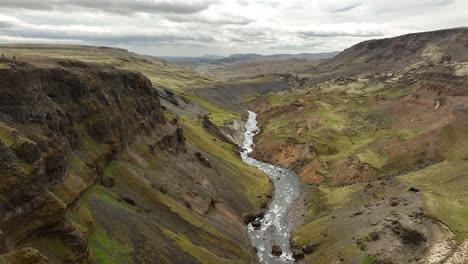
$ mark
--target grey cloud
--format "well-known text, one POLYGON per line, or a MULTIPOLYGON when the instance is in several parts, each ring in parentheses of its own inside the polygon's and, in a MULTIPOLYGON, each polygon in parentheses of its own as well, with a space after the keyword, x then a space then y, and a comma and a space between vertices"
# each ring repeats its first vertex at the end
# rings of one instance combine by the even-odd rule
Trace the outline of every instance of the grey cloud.
POLYGON ((339 13, 349 11, 358 7, 362 4, 360 3, 355 3, 357 4, 353 4, 345 6, 332 9, 329 9, 329 11, 335 13, 339 13))
POLYGON ((180 2, 167 0, 157 1, 143 1, 121 0, 105 0, 101 1, 91 0, 44 0, 40 1, 34 0, 4 0, 1 4, 1 8, 37 10, 60 10, 72 7, 73 8, 83 8, 97 10, 105 12, 121 14, 144 13, 169 13, 190 14, 197 13, 207 8, 215 2, 212 0, 203 0, 192 2, 180 2))
POLYGON ((360 32, 332 31, 329 32, 325 31, 301 31, 303 32, 299 32, 299 34, 305 37, 380 37, 385 36, 385 33, 380 31, 364 31, 360 32))
POLYGON ((214 25, 246 25, 252 22, 254 20, 249 18, 244 17, 224 16, 220 18, 212 18, 200 15, 196 14, 198 15, 189 16, 185 15, 173 15, 165 16, 165 18, 169 20, 174 22, 187 23, 198 23, 214 25))
POLYGON ((159 44, 163 43, 168 44, 176 44, 186 42, 199 42, 203 43, 214 42, 215 40, 211 35, 192 33, 175 33, 171 34, 167 33, 160 34, 156 33, 123 33, 119 34, 113 33, 88 33, 59 30, 54 31, 38 29, 18 28, 0 28, 0 36, 2 34, 14 37, 28 38, 66 40, 74 40, 85 41, 91 43, 100 43, 113 45, 118 44, 137 44, 148 43, 159 44))
POLYGON ((5 28, 10 28, 14 26, 12 23, 4 21, 0 21, 0 29, 5 28))
POLYGON ((303 50, 306 48, 314 48, 318 46, 323 44, 323 42, 314 42, 316 43, 297 44, 284 44, 272 45, 271 48, 277 50, 293 50, 298 51, 303 50))

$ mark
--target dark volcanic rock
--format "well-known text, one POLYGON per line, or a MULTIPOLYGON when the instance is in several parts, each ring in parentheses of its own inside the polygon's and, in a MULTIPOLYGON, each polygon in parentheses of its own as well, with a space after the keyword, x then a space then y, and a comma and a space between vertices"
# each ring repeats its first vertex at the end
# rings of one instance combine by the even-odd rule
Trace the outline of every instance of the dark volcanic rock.
POLYGON ((200 162, 201 163, 206 166, 206 167, 211 168, 212 166, 210 161, 204 157, 203 156, 200 152, 196 152, 195 154, 194 152, 195 157, 197 157, 197 158, 200 162))
POLYGON ((205 115, 202 120, 202 125, 205 130, 206 131, 217 138, 221 140, 230 144, 236 145, 235 143, 226 136, 223 133, 219 127, 212 123, 208 116, 206 115, 205 115))
POLYGON ((292 255, 295 260, 298 260, 304 258, 304 253, 302 249, 298 247, 294 247, 293 249, 292 247, 292 255))
POLYGON ((159 189, 160 192, 166 194, 168 192, 168 188, 166 184, 164 184, 160 186, 159 189))
POLYGON ((303 244, 302 250, 304 253, 309 255, 313 253, 320 244, 319 242, 310 242, 308 243, 304 245, 303 244))
POLYGON ((123 201, 133 206, 136 206, 136 202, 132 199, 126 196, 123 196, 122 194, 121 198, 123 201))
POLYGON ((258 220, 254 220, 256 221, 252 221, 251 223, 254 228, 257 229, 261 227, 261 222, 258 220))
POLYGON ((32 163, 38 160, 41 156, 41 152, 37 144, 30 142, 24 142, 19 149, 15 150, 18 156, 23 160, 29 163, 32 163))
POLYGON ((115 183, 115 178, 111 176, 103 176, 102 181, 101 179, 101 184, 104 186, 109 187, 113 187, 115 183))
POLYGON ((427 239, 425 235, 417 230, 413 229, 410 227, 402 224, 398 221, 393 221, 392 224, 391 229, 395 234, 399 236, 403 244, 413 244, 417 245, 427 241, 427 239))
POLYGON ((273 245, 272 248, 272 254, 276 256, 280 256, 282 255, 282 251, 281 247, 277 245, 273 245))
POLYGON ((245 224, 248 224, 256 220, 256 219, 260 219, 264 217, 264 211, 260 210, 257 210, 250 212, 244 215, 243 218, 245 224))
POLYGON ((375 241, 379 239, 379 234, 377 232, 373 231, 374 232, 370 232, 368 236, 371 241, 375 241))

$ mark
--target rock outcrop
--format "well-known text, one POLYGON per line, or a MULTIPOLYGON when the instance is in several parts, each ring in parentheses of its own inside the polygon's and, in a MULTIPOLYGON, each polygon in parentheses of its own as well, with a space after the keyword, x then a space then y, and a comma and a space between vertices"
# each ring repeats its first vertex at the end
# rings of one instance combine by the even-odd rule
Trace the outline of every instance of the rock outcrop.
MULTIPOLYGON (((29 249, 18 249, 26 238, 50 231, 52 229, 72 245, 75 258, 73 263, 84 263, 93 262, 88 253, 86 235, 66 220, 67 207, 78 198, 80 194, 96 182, 103 169, 115 156, 119 151, 138 138, 151 136, 156 133, 163 134, 168 131, 157 128, 164 125, 165 121, 157 93, 147 78, 140 74, 116 69, 109 66, 98 66, 70 60, 51 60, 55 67, 41 68, 25 63, 18 64, 9 69, 0 69, 0 167, 1 172, 0 189, 0 227, 5 245, 3 251, 6 255, 0 257, 20 261, 15 263, 43 263, 47 260, 36 251, 29 249), (85 164, 78 173, 72 164, 79 162, 85 164)), ((178 150, 184 144, 183 133, 175 131, 174 140, 165 143, 175 145, 178 150)), ((105 186, 113 186, 113 178, 104 178, 102 182, 105 186)))

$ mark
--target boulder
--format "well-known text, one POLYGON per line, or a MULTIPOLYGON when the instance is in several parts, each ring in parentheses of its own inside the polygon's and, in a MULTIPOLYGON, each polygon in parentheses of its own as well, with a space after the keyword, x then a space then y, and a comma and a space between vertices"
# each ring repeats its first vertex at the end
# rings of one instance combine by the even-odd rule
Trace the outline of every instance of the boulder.
POLYGON ((293 247, 292 250, 292 257, 296 260, 302 259, 304 258, 304 254, 303 250, 299 247, 293 247))
POLYGON ((209 168, 213 167, 212 166, 209 160, 203 157, 203 156, 200 152, 196 152, 195 154, 194 152, 195 157, 204 165, 209 168))
POLYGON ((113 187, 115 183, 115 178, 112 176, 104 176, 101 180, 101 184, 104 186, 109 187, 113 187))
POLYGON ((374 232, 370 232, 368 236, 371 241, 375 241, 379 239, 379 234, 377 232, 373 231, 374 232))
POLYGON ((255 229, 259 229, 261 226, 261 222, 258 220, 254 220, 256 221, 251 222, 251 224, 255 229))
POLYGON ((391 229, 395 234, 399 236, 403 244, 412 244, 417 245, 427 241, 427 239, 425 235, 417 230, 414 229, 406 225, 403 225, 401 222, 397 221, 393 221, 392 224, 391 229))
POLYGON ((302 250, 305 254, 309 255, 313 253, 320 244, 319 242, 310 242, 302 246, 302 250))
POLYGON ((136 202, 132 199, 126 196, 121 196, 121 199, 125 202, 133 206, 136 206, 136 202))
POLYGON ((21 146, 21 148, 17 149, 16 152, 21 159, 29 163, 33 163, 38 160, 39 160, 41 156, 41 152, 37 144, 30 142, 26 141, 28 142, 24 142, 21 146))
POLYGON ((183 202, 185 206, 189 209, 191 209, 192 206, 190 202, 184 199, 183 202))
POLYGON ((160 186, 159 189, 160 192, 166 194, 168 192, 168 188, 166 184, 164 184, 160 186))
POLYGON ((272 248, 272 254, 276 256, 280 256, 282 255, 282 251, 281 247, 277 245, 273 245, 272 248))
POLYGON ((263 218, 264 214, 265 213, 261 210, 257 210, 244 214, 243 219, 245 224, 248 224, 254 221, 258 218, 260 219, 263 218))

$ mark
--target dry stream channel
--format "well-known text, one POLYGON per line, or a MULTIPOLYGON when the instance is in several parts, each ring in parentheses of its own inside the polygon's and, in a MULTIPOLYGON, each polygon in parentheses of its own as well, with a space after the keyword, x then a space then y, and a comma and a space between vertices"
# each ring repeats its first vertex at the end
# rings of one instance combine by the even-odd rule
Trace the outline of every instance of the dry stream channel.
POLYGON ((293 203, 298 198, 300 191, 300 184, 298 176, 293 171, 277 166, 259 161, 249 156, 254 147, 254 137, 259 131, 257 125, 256 114, 248 110, 248 119, 245 125, 245 136, 241 153, 241 157, 244 162, 259 169, 267 174, 274 184, 275 192, 273 199, 263 218, 258 220, 262 223, 259 228, 254 228, 250 222, 247 227, 249 237, 253 246, 257 248, 257 253, 261 264, 291 263, 294 262, 290 248, 290 235, 293 228, 293 223, 288 214, 289 209, 293 203), (281 256, 276 256, 272 254, 272 246, 279 246, 282 251, 281 256))

